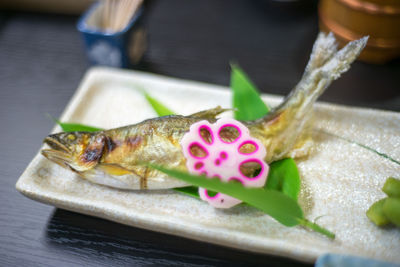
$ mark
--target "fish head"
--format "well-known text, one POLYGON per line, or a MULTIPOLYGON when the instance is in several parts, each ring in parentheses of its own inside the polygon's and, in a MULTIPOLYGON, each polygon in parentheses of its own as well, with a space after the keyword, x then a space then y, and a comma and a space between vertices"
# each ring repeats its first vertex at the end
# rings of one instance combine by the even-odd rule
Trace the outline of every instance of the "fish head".
POLYGON ((44 139, 44 143, 48 145, 51 148, 42 149, 41 153, 48 159, 67 169, 69 169, 79 173, 90 170, 96 166, 103 155, 106 139, 104 135, 98 133, 80 132, 64 132, 60 133, 54 134, 48 136, 44 139))

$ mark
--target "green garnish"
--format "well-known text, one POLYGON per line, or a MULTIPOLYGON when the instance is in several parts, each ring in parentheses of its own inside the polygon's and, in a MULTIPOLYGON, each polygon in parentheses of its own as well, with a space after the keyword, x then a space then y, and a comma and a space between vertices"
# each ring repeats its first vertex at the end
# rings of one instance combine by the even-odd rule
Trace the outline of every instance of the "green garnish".
POLYGON ((383 226, 389 224, 390 222, 383 212, 383 206, 387 198, 385 198, 376 202, 367 210, 366 214, 369 219, 375 224, 378 226, 383 226))
POLYGON ((148 166, 166 174, 170 176, 199 187, 229 195, 238 199, 266 213, 282 224, 289 227, 300 225, 307 227, 328 237, 333 239, 336 236, 331 232, 314 223, 311 222, 304 218, 303 212, 297 202, 290 197, 278 191, 261 188, 247 188, 236 182, 222 182, 217 178, 210 179, 205 176, 194 175, 184 172, 152 164, 147 164, 148 166))
POLYGON ((68 132, 80 131, 87 132, 93 132, 103 130, 100 128, 94 127, 86 125, 75 123, 67 123, 56 120, 54 121, 61 127, 63 131, 68 132))
POLYGON ((238 120, 255 120, 260 118, 264 116, 269 112, 268 108, 261 98, 256 87, 240 67, 235 64, 231 64, 231 76, 230 85, 233 92, 233 108, 235 108, 234 117, 238 120))
POLYGON ((383 185, 382 191, 385 193, 390 197, 395 197, 400 198, 400 180, 396 179, 392 177, 389 177, 385 182, 384 187, 383 185))
POLYGON ((93 132, 102 130, 103 129, 99 128, 82 124, 76 123, 70 123, 62 122, 49 114, 45 114, 58 125, 61 127, 64 132, 85 131, 83 132, 93 132))
MULTIPOLYGON (((263 117, 270 111, 266 105, 262 100, 256 87, 240 67, 234 64, 231 64, 232 71, 231 72, 231 88, 233 91, 233 107, 235 110, 234 115, 235 119, 240 120, 254 120, 263 117)), ((154 97, 144 91, 143 93, 149 103, 157 114, 159 116, 163 116, 177 114, 168 108, 154 97)))
POLYGON ((380 200, 371 205, 371 207, 367 210, 366 215, 375 225, 379 226, 383 226, 391 223, 400 227, 400 180, 392 177, 388 177, 382 189, 388 197, 380 200))
POLYGON ((146 99, 150 104, 154 110, 158 115, 159 116, 164 116, 176 114, 156 99, 152 97, 152 96, 145 92, 143 92, 146 99))
POLYGON ((300 178, 298 170, 295 162, 292 158, 287 158, 271 163, 267 181, 265 187, 267 189, 271 189, 279 191, 285 194, 293 199, 297 201, 300 190, 300 178))
POLYGON ((383 205, 383 211, 386 216, 390 222, 394 224, 399 227, 400 227, 400 198, 388 197, 383 205))
MULTIPOLYGON (((265 187, 265 189, 269 189, 278 191, 283 193, 288 196, 297 201, 300 190, 300 177, 295 161, 290 158, 281 160, 271 163, 267 180, 265 187)), ((188 195, 198 199, 200 199, 198 192, 198 187, 192 186, 185 187, 179 188, 174 188, 174 190, 188 195)))
POLYGON ((200 199, 200 197, 198 193, 199 188, 195 186, 187 186, 185 187, 177 188, 173 188, 174 191, 180 192, 195 198, 200 199))

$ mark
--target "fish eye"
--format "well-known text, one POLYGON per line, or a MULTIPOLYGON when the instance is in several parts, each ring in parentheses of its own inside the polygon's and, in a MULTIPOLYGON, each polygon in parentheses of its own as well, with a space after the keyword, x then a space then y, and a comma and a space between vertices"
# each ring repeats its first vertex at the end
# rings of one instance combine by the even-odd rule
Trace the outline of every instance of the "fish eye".
POLYGON ((67 139, 73 141, 76 139, 76 136, 72 134, 68 134, 67 139))

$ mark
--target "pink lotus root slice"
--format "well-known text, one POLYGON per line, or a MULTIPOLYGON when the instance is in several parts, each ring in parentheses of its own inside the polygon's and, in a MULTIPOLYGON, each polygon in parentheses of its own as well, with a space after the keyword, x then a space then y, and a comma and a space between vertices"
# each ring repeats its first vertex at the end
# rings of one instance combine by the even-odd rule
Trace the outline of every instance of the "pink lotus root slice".
MULTIPOLYGON (((186 165, 190 173, 202 175, 203 174, 210 178, 218 177, 220 180, 225 182, 233 180, 240 182, 246 187, 260 187, 264 186, 268 175, 269 167, 265 162, 266 150, 262 143, 257 139, 251 137, 248 128, 238 121, 230 118, 222 118, 213 124, 205 120, 197 122, 190 127, 190 131, 183 136, 181 144, 186 161, 186 165), (245 171, 253 167, 260 168, 260 172, 253 178, 245 171)), ((199 194, 202 200, 206 201, 211 205, 217 208, 229 208, 241 203, 241 201, 225 194, 218 193, 214 196, 210 196, 205 188, 199 188, 199 194)))

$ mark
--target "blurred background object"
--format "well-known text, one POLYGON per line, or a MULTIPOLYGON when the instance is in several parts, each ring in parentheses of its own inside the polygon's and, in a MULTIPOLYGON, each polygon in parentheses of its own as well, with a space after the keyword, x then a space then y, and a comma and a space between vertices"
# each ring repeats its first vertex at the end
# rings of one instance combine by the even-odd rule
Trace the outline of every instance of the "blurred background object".
POLYGON ((367 46, 360 56, 360 60, 372 63, 385 63, 395 58, 400 56, 400 0, 321 0, 319 10, 320 28, 324 31, 332 31, 336 36, 342 45, 352 40, 358 39, 366 35, 370 36, 367 46))
POLYGON ((60 14, 78 15, 85 11, 95 0, 69 0, 65 1, 59 0, 0 0, 0 9, 17 10, 21 10, 37 12, 55 13, 60 14))
POLYGON ((91 8, 82 15, 77 25, 78 30, 82 33, 86 49, 86 53, 91 64, 123 68, 132 67, 138 64, 144 53, 146 48, 146 35, 145 30, 142 24, 142 17, 143 11, 142 0, 105 0, 93 4, 91 8))
POLYGON ((143 0, 103 0, 99 6, 97 14, 93 14, 93 16, 90 23, 88 20, 88 26, 99 29, 104 32, 108 32, 113 33, 123 30, 137 13, 142 4, 143 0))

